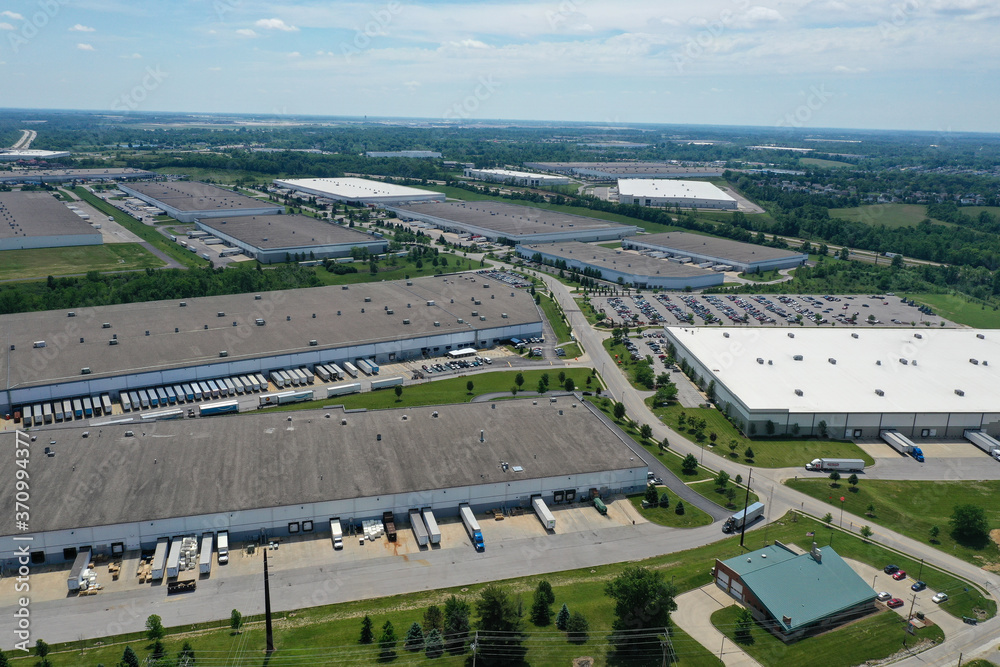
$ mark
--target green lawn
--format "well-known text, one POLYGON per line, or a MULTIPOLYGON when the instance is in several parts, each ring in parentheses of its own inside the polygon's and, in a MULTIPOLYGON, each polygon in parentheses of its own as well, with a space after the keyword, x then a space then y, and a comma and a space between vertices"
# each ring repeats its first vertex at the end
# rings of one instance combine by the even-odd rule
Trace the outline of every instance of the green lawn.
MULTIPOLYGON (((628 349, 626 349, 623 343, 615 344, 613 338, 607 338, 601 343, 604 347, 613 358, 617 357, 616 361, 619 369, 624 373, 633 387, 641 391, 650 391, 653 390, 636 382, 636 375, 640 362, 632 360, 628 349)), ((647 355, 640 353, 643 359, 647 355)), ((654 368, 654 376, 657 374, 654 368)))
POLYGON ((566 359, 573 359, 579 357, 581 354, 581 349, 577 343, 571 343, 560 346, 564 350, 566 359))
POLYGON ((562 314, 561 310, 553 301, 550 297, 544 295, 538 294, 539 300, 539 305, 549 322, 554 332, 556 339, 554 343, 563 343, 571 340, 571 329, 562 314))
POLYGON ((971 504, 985 508, 990 529, 1000 528, 1000 508, 992 502, 1000 493, 1000 481, 964 481, 946 482, 870 480, 861 479, 856 493, 849 493, 845 478, 841 480, 839 488, 831 488, 827 479, 801 479, 787 481, 788 486, 839 508, 839 497, 845 497, 844 510, 863 517, 870 502, 877 507, 872 522, 920 541, 928 543, 945 552, 979 566, 1000 563, 1000 550, 995 543, 989 542, 979 548, 957 544, 950 534, 949 520, 954 506, 962 504, 971 504), (939 526, 938 545, 930 542, 931 526, 939 526))
POLYGON ((166 238, 152 227, 147 226, 136 220, 129 215, 105 202, 80 185, 72 189, 75 194, 105 215, 112 216, 121 225, 144 240, 173 258, 183 265, 192 268, 205 266, 208 262, 202 258, 196 253, 192 253, 166 238))
POLYGON ((850 442, 829 441, 809 439, 749 439, 736 430, 720 411, 712 408, 686 408, 676 404, 671 406, 650 408, 663 422, 692 441, 697 443, 695 436, 686 423, 684 428, 679 427, 679 415, 684 412, 686 418, 693 417, 704 419, 707 425, 704 431, 706 436, 705 445, 711 446, 710 435, 713 431, 717 435, 716 444, 713 450, 717 453, 745 463, 751 463, 744 455, 749 446, 754 452, 753 465, 766 468, 799 467, 816 458, 863 458, 867 465, 874 465, 874 460, 856 445, 850 442), (734 439, 737 444, 734 455, 730 450, 729 445, 734 439))
MULTIPOLYGON (((871 225, 883 225, 889 228, 915 226, 928 217, 926 206, 919 204, 877 204, 848 208, 837 208, 829 209, 829 217, 860 222, 871 225)), ((953 224, 933 219, 934 224, 949 225, 953 224)))
MULTIPOLYGON (((885 610, 868 616, 829 632, 787 644, 755 622, 752 631, 753 644, 740 646, 743 650, 765 667, 791 665, 798 667, 850 667, 882 659, 894 654, 902 648, 904 638, 911 644, 920 639, 928 639, 938 643, 944 640, 944 632, 936 625, 917 630, 914 638, 906 634, 906 624, 903 618, 893 611, 885 610)), ((740 607, 735 604, 712 613, 711 620, 714 626, 735 643, 735 627, 740 607)))
POLYGON ((931 307, 935 313, 954 322, 977 328, 1000 328, 1000 313, 995 306, 972 302, 962 296, 954 294, 912 294, 907 296, 917 302, 931 307))
POLYGON ((639 513, 649 521, 663 526, 675 528, 689 528, 712 524, 712 517, 696 507, 685 505, 685 511, 683 515, 676 514, 677 497, 665 487, 657 487, 659 495, 666 492, 670 495, 670 506, 666 508, 657 506, 646 509, 642 508, 643 494, 630 496, 629 500, 639 513))
MULTIPOLYGON (((385 409, 470 402, 477 395, 510 391, 514 386, 518 371, 496 371, 487 373, 429 381, 404 387, 402 394, 398 401, 393 388, 300 403, 266 409, 279 411, 290 410, 315 409, 326 405, 343 405, 347 408, 385 409), (474 386, 471 394, 466 384, 471 381, 474 386)), ((559 373, 565 373, 566 378, 573 378, 578 389, 587 390, 586 380, 591 374, 587 368, 572 368, 563 370, 530 370, 520 371, 524 378, 523 391, 535 391, 542 375, 548 374, 550 389, 563 389, 559 384, 559 373)), ((591 382, 596 388, 596 380, 591 382)))
POLYGON ((370 274, 369 264, 365 262, 356 262, 351 265, 358 269, 358 273, 336 274, 331 272, 320 266, 316 268, 316 274, 323 285, 367 283, 421 277, 480 268, 480 262, 447 254, 448 266, 434 266, 429 259, 423 260, 421 269, 416 268, 416 263, 408 258, 396 258, 395 266, 388 264, 388 259, 377 262, 379 269, 377 274, 370 274))
POLYGON ((78 246, 4 251, 0 252, 0 280, 28 280, 42 278, 50 275, 57 276, 85 273, 89 271, 126 271, 162 267, 164 262, 137 243, 123 243, 88 246, 78 246))
POLYGON ((817 158, 800 158, 798 163, 802 166, 811 166, 823 168, 831 168, 854 167, 855 165, 846 162, 817 158))
POLYGON ((621 241, 614 242, 598 243, 597 245, 601 247, 615 249, 621 249, 622 245, 621 241))
POLYGON ((752 489, 748 495, 745 486, 736 485, 734 481, 730 481, 725 488, 734 488, 736 494, 731 505, 724 491, 716 486, 712 479, 698 482, 686 484, 690 489, 721 506, 735 511, 742 510, 745 502, 748 506, 759 501, 759 497, 752 489))

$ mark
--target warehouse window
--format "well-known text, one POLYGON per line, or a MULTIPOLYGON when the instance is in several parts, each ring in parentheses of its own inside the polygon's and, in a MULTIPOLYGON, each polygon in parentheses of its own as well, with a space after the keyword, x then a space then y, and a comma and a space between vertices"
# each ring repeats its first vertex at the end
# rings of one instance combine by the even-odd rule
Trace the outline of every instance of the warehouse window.
POLYGON ((300 532, 300 526, 299 522, 290 522, 288 525, 288 533, 293 534, 300 532))
POLYGON ((313 520, 302 521, 302 532, 312 532, 314 528, 313 520))

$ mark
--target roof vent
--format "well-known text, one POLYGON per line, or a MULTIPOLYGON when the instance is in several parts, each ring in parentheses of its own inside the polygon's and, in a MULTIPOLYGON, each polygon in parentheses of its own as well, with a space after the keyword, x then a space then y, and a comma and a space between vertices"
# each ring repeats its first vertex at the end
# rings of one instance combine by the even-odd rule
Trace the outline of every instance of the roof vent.
MULTIPOLYGON (((976 335, 978 339, 985 339, 985 335, 981 333, 977 333, 976 335)), ((74 316, 74 314, 70 312, 70 316, 74 316)))
POLYGON ((432 414, 432 418, 437 418, 439 415, 438 411, 433 411, 432 414))
POLYGON ((877 360, 876 363, 876 365, 880 366, 881 364, 881 360, 877 360))
POLYGON ((180 308, 181 307, 186 307, 187 305, 188 304, 184 301, 183 301, 179 303, 180 308))
POLYGON ((908 365, 908 360, 904 358, 900 358, 899 361, 902 365, 908 365))
POLYGON ((342 418, 341 421, 341 425, 347 425, 347 423, 346 418, 342 418))
POLYGON ((803 355, 798 354, 800 355, 795 355, 793 356, 793 360, 798 361, 802 361, 803 359, 803 355))
POLYGON ((831 357, 832 358, 828 358, 828 362, 833 365, 835 365, 837 364, 837 360, 836 359, 831 357))
POLYGON ((104 323, 102 323, 102 328, 107 329, 107 328, 111 328, 111 324, 106 322, 104 323))
POLYGON ((228 351, 227 351, 224 350, 219 352, 219 357, 228 357, 228 351))
MULTIPOLYGON (((914 366, 917 366, 917 360, 914 360, 910 363, 914 366)), ((985 361, 984 364, 986 363, 985 361)))
POLYGON ((851 333, 851 337, 855 339, 857 339, 859 338, 859 334, 857 333, 851 333))
POLYGON ((290 321, 291 319, 290 315, 286 315, 286 321, 290 321))
POLYGON ((209 327, 206 323, 203 327, 204 330, 208 330, 209 328, 209 327))
POLYGON ((923 338, 922 334, 918 333, 914 333, 914 338, 921 339, 923 338))
POLYGON ((956 389, 955 388, 954 393, 959 396, 964 396, 965 394, 966 393, 962 390, 960 389, 956 389))
POLYGON ((795 336, 795 334, 791 332, 788 332, 787 335, 790 338, 794 338, 795 336))
POLYGON ((880 396, 884 396, 884 391, 881 389, 876 389, 875 392, 876 395, 880 396))
POLYGON ((314 339, 309 341, 309 345, 312 346, 316 346, 318 345, 318 341, 314 339))
MULTIPOLYGON (((971 363, 974 365, 978 365, 979 363, 978 359, 970 358, 969 361, 971 363)), ((36 343, 36 347, 38 346, 36 343)))
POLYGON ((795 389, 794 391, 797 396, 803 396, 803 391, 800 389, 795 389))

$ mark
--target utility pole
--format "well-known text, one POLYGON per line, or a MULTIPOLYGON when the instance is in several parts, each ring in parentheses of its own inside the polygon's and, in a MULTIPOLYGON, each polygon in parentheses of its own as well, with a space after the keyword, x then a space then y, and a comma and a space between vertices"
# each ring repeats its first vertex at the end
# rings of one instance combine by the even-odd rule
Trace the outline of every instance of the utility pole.
POLYGON ((747 521, 746 520, 746 512, 748 505, 752 472, 752 468, 749 468, 746 489, 744 509, 744 518, 742 527, 740 544, 741 548, 744 546, 744 541, 747 521))
POLYGON ((267 556, 267 548, 264 546, 264 584, 265 606, 266 638, 266 653, 269 655, 275 651, 273 639, 273 634, 270 599, 269 580, 267 556))
POLYGON ((911 607, 908 618, 908 623, 910 618, 911 619, 912 619, 914 606, 915 605, 915 601, 917 594, 915 593, 914 592, 911 603, 911 607))

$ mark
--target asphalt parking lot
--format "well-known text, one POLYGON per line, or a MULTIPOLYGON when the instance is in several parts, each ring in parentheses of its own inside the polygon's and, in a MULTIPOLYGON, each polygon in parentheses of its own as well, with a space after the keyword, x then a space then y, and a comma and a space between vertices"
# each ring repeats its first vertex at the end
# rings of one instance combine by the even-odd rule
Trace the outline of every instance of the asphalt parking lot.
POLYGON ((590 301, 598 312, 603 312, 616 323, 625 323, 631 326, 711 325, 728 326, 792 326, 907 327, 953 327, 957 325, 936 314, 930 315, 904 302, 902 297, 894 295, 786 295, 775 294, 755 295, 747 294, 731 295, 727 294, 659 293, 648 292, 627 296, 593 296, 590 301))

